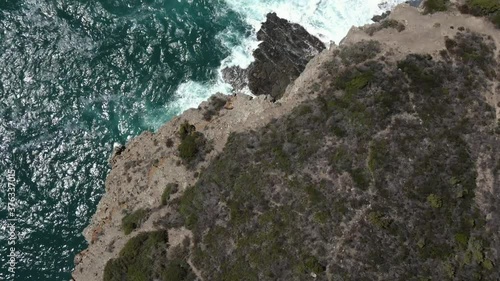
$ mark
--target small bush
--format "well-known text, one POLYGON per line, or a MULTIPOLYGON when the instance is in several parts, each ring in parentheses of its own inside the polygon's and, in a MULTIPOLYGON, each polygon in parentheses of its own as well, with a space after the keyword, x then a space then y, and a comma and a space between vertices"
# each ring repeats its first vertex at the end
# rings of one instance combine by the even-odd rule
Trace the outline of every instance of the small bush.
POLYGON ((370 212, 368 215, 368 219, 370 222, 373 225, 383 229, 388 229, 390 225, 392 222, 392 220, 388 218, 382 213, 377 211, 378 212, 370 212))
POLYGON ((449 1, 450 0, 426 0, 424 3, 424 7, 425 13, 433 13, 447 10, 447 5, 449 1))
POLYGON ((392 19, 388 19, 381 22, 381 23, 377 25, 377 24, 372 25, 365 30, 365 31, 368 35, 373 36, 373 34, 383 29, 389 28, 393 28, 400 32, 404 31, 406 28, 404 24, 396 20, 392 19))
POLYGON ((184 260, 180 259, 168 260, 167 256, 168 242, 168 233, 165 229, 158 231, 141 233, 129 240, 120 252, 117 258, 109 260, 105 265, 103 281, 115 281, 132 280, 136 281, 163 280, 177 281, 188 280, 194 280, 195 277, 189 266, 184 260))
POLYGON ((180 126, 179 131, 179 137, 181 138, 181 142, 178 147, 179 156, 184 162, 184 163, 193 165, 196 164, 196 159, 200 160, 203 159, 203 155, 208 152, 212 148, 208 145, 203 133, 197 132, 195 127, 186 121, 180 126))
POLYGON ((179 129, 178 133, 181 140, 183 140, 192 133, 196 131, 196 129, 194 125, 191 125, 188 121, 184 121, 186 122, 182 123, 179 129))
POLYGON ((170 198, 170 195, 176 192, 177 192, 177 185, 172 183, 169 183, 165 188, 162 194, 161 199, 161 205, 165 206, 170 198))
POLYGON ((169 262, 166 269, 165 270, 163 275, 167 278, 163 280, 174 281, 180 281, 185 280, 188 275, 190 271, 189 265, 183 260, 176 259, 176 260, 169 262))
POLYGON ((206 122, 211 120, 213 116, 218 115, 219 111, 224 107, 226 103, 226 99, 221 98, 216 96, 211 96, 209 100, 209 105, 204 109, 203 118, 206 122))
POLYGON ((169 137, 166 141, 166 146, 169 148, 173 147, 174 143, 172 139, 170 138, 169 137))
POLYGON ((188 135, 183 139, 178 148, 179 152, 179 156, 184 160, 189 162, 190 161, 195 158, 195 157, 199 150, 197 143, 197 140, 195 135, 188 135))
POLYGON ((381 46, 379 42, 374 40, 363 40, 361 41, 346 47, 342 48, 339 54, 340 58, 341 58, 343 63, 348 65, 352 63, 357 64, 373 58, 378 54, 379 54, 381 50, 381 46))
POLYGON ((462 248, 466 248, 469 238, 466 234, 462 233, 457 233, 455 236, 455 240, 458 245, 462 248))
POLYGON ((308 274, 312 273, 319 274, 325 271, 327 269, 322 265, 321 265, 317 258, 313 256, 307 256, 303 258, 303 263, 301 267, 301 271, 308 274))
POLYGON ((122 219, 122 229, 126 235, 130 234, 131 232, 137 228, 146 220, 149 215, 149 210, 145 209, 139 209, 130 214, 125 215, 122 219))
POLYGON ((443 204, 442 199, 440 196, 434 194, 430 194, 427 198, 427 201, 430 203, 431 207, 437 209, 437 208, 441 208, 443 204))

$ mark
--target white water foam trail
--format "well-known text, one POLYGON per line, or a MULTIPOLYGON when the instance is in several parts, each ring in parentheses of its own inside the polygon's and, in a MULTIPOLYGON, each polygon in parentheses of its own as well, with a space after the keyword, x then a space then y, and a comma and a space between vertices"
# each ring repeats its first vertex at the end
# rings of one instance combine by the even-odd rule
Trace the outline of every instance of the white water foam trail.
POLYGON ((360 26, 371 22, 371 17, 391 9, 398 4, 405 2, 405 0, 252 0, 225 0, 230 9, 240 14, 253 29, 252 34, 245 38, 239 38, 240 45, 233 45, 235 36, 241 36, 230 30, 218 35, 219 40, 231 51, 230 55, 222 61, 217 81, 209 83, 203 83, 192 81, 185 82, 179 86, 174 96, 175 100, 166 107, 167 111, 171 114, 178 114, 187 109, 197 107, 202 101, 206 100, 213 94, 218 92, 229 94, 232 88, 222 80, 221 70, 229 66, 239 66, 245 69, 253 60, 252 54, 259 44, 256 38, 256 33, 269 12, 276 12, 278 16, 303 26, 307 31, 320 39, 328 46, 332 42, 339 43, 352 26, 360 26))

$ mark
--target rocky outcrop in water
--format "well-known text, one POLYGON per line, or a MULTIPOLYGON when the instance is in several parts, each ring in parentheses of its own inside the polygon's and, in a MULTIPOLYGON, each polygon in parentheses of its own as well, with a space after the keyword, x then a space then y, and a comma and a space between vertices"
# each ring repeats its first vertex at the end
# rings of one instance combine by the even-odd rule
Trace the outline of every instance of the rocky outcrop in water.
POLYGON ((248 86, 247 69, 242 69, 241 67, 237 66, 232 66, 230 67, 224 68, 222 71, 222 75, 225 82, 229 84, 233 87, 233 92, 236 93, 241 93, 241 92, 244 88, 248 86))
POLYGON ((310 34, 301 26, 280 18, 274 13, 270 13, 257 34, 258 41, 262 41, 253 54, 255 61, 248 67, 248 85, 253 94, 258 95, 270 95, 275 99, 279 99, 283 94, 287 86, 296 79, 305 68, 306 64, 315 56, 325 48, 324 44, 317 38, 310 34))

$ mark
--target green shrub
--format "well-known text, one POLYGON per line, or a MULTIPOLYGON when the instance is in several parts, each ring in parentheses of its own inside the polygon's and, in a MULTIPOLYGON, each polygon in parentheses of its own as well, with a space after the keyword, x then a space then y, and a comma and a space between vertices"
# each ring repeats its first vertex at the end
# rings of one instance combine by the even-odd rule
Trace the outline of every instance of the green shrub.
POLYGON ((196 137, 196 136, 192 134, 187 136, 181 141, 181 142, 178 148, 179 152, 179 156, 184 160, 189 162, 190 161, 194 159, 199 150, 196 137))
POLYGON ((181 140, 183 140, 192 133, 196 131, 196 129, 194 125, 191 125, 188 121, 184 121, 186 122, 182 123, 179 129, 178 133, 181 140))
POLYGON ((366 190, 368 187, 370 182, 369 181, 367 177, 364 169, 357 168, 350 171, 351 176, 355 184, 355 186, 363 190, 366 190))
POLYGON ((363 40, 361 41, 346 47, 342 48, 339 54, 340 58, 341 58, 343 63, 348 65, 352 63, 357 64, 373 58, 381 51, 381 45, 378 41, 372 40, 363 40))
POLYGON ((301 267, 300 267, 302 272, 308 274, 312 273, 319 274, 325 271, 325 267, 320 263, 316 257, 312 256, 307 256, 303 257, 303 263, 301 267))
POLYGON ((153 277, 158 275, 154 273, 154 264, 166 263, 166 252, 168 239, 168 235, 167 231, 156 231, 154 232, 149 232, 141 233, 129 240, 120 252, 117 258, 109 260, 105 265, 103 280, 106 281, 120 281, 125 280, 144 281, 153 280, 153 277))
POLYGON ((384 229, 388 229, 392 221, 390 218, 388 218, 382 213, 378 211, 373 211, 375 212, 370 212, 368 215, 368 219, 370 222, 372 224, 380 228, 384 229))
POLYGON ((399 32, 401 32, 405 30, 405 25, 402 23, 396 20, 392 19, 386 19, 388 20, 384 20, 381 24, 381 27, 384 28, 393 28, 395 29, 399 32))
POLYGON ((209 98, 208 102, 208 106, 204 109, 203 118, 206 122, 212 120, 213 116, 218 115, 219 111, 226 105, 227 100, 223 98, 214 95, 209 98))
POLYGON ((487 259, 485 259, 482 264, 483 267, 488 270, 492 270, 494 267, 493 262, 491 260, 487 259))
POLYGON ((181 138, 181 142, 178 147, 179 157, 185 162, 183 163, 194 165, 197 159, 202 159, 204 153, 207 153, 211 148, 207 143, 205 136, 201 133, 196 131, 195 127, 186 121, 180 126, 179 131, 179 137, 181 138))
POLYGON ((455 240, 458 245, 462 248, 466 248, 468 243, 469 238, 468 235, 467 235, 463 233, 457 233, 455 236, 455 240))
POLYGON ((146 220, 149 215, 149 210, 145 209, 139 209, 130 214, 125 215, 122 219, 122 229, 126 235, 130 234, 131 232, 137 228, 146 220))
POLYGON ((177 184, 171 183, 169 183, 165 188, 162 194, 161 199, 161 205, 165 206, 170 198, 170 195, 173 193, 177 192, 177 184))
POLYGON ((367 165, 370 172, 373 176, 375 173, 376 169, 383 167, 385 163, 388 151, 388 145, 386 141, 382 140, 379 141, 373 140, 370 146, 370 150, 368 156, 367 165))
POLYGON ((467 0, 467 4, 470 8, 472 11, 476 13, 476 15, 488 15, 497 11, 500 10, 500 2, 497 0, 467 0))
POLYGON ((163 274, 165 278, 162 280, 167 281, 180 281, 185 280, 188 275, 190 270, 189 266, 185 261, 178 259, 177 259, 173 261, 170 261, 165 270, 163 274))
POLYGON ((476 16, 484 16, 488 18, 493 23, 494 23, 497 28, 500 28, 500 2, 497 0, 467 0, 465 5, 461 7, 462 12, 470 13, 476 16))
POLYGON ((373 36, 373 34, 383 29, 389 28, 393 28, 400 32, 404 31, 406 28, 404 24, 396 20, 392 19, 386 19, 381 22, 378 25, 376 24, 369 26, 365 31, 368 35, 373 36))
POLYGON ((490 19, 494 25, 498 28, 500 28, 500 11, 498 11, 494 13, 490 16, 490 19))
POLYGON ((447 5, 449 1, 450 0, 426 0, 424 3, 424 7, 425 13, 433 13, 441 11, 446 11, 447 9, 447 5))
POLYGON ((322 223, 323 224, 327 222, 330 217, 329 213, 325 211, 321 211, 323 212, 319 212, 315 213, 314 218, 318 223, 322 223))
POLYGON ((427 200, 430 204, 432 208, 441 208, 443 204, 442 199, 440 196, 434 194, 430 194, 427 198, 427 200))

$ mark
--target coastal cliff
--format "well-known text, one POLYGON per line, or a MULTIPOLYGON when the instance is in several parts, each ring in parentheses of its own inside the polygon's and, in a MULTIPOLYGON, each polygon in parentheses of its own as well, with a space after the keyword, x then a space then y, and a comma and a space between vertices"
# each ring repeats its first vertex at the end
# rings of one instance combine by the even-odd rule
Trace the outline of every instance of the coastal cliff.
POLYGON ((252 92, 269 92, 252 98, 242 94, 231 96, 218 95, 168 122, 155 133, 145 132, 117 151, 110 160, 111 171, 106 180, 106 192, 84 234, 90 246, 75 258, 74 280, 216 280, 495 280, 500 278, 497 267, 500 262, 500 116, 499 57, 500 33, 489 17, 464 14, 463 3, 447 3, 446 12, 418 9, 405 4, 397 6, 387 18, 371 25, 352 28, 341 43, 323 50, 319 44, 296 79, 284 74, 291 83, 268 84, 252 92))

